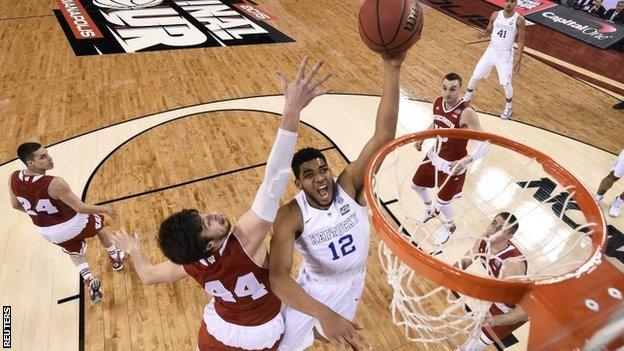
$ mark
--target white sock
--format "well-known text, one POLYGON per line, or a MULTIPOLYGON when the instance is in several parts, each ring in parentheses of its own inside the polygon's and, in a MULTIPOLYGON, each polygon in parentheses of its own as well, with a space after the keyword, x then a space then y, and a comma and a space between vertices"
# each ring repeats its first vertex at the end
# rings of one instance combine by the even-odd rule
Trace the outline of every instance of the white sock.
POLYGON ((467 89, 471 91, 468 93, 472 94, 474 91, 476 87, 478 80, 479 79, 473 79, 471 76, 471 80, 470 78, 469 83, 467 89))
POLYGON ((467 100, 470 100, 472 96, 473 92, 474 91, 466 91, 465 96, 464 94, 464 98, 467 100))
POLYGON ((604 196, 605 195, 602 195, 596 194, 595 197, 598 202, 602 201, 602 200, 604 196))
POLYGON ((512 107, 512 102, 506 102, 505 108, 507 109, 511 109, 512 107))
POLYGON ((111 258, 115 258, 116 253, 118 250, 114 244, 112 244, 112 245, 106 248, 106 249, 108 253, 111 258))
POLYGON ((452 225, 453 223, 454 216, 454 212, 451 205, 451 202, 444 202, 439 199, 437 199, 437 204, 440 211, 444 216, 446 220, 445 225, 446 223, 447 227, 452 225))
POLYGON ((77 265, 76 267, 79 272, 79 273, 85 281, 88 281, 92 279, 94 277, 93 276, 90 270, 89 266, 87 262, 77 265))
POLYGON ((412 186, 411 186, 422 200, 427 207, 428 210, 432 210, 432 201, 429 189, 419 186, 412 184, 412 186))

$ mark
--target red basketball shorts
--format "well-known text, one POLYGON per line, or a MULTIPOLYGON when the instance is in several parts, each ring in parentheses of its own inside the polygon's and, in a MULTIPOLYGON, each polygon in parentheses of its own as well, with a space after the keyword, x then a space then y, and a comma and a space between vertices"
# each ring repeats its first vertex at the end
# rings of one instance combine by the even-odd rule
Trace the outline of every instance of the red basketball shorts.
POLYGON ((462 191, 466 176, 466 172, 456 175, 450 175, 435 168, 430 161, 428 157, 425 158, 413 176, 412 181, 414 185, 427 188, 441 187, 438 193, 438 198, 443 201, 447 202, 462 196, 462 191), (436 179, 436 171, 437 173, 437 182, 436 179))
POLYGON ((85 239, 90 238, 98 234, 98 233, 104 226, 105 217, 100 214, 88 214, 88 221, 85 227, 78 235, 71 239, 61 243, 56 244, 61 247, 64 252, 72 256, 81 256, 85 254, 87 245, 85 239))

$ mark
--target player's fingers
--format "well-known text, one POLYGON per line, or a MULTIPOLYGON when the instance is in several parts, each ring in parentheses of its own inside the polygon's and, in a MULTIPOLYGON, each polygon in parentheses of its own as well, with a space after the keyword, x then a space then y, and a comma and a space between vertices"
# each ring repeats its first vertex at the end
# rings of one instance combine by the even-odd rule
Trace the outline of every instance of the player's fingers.
POLYGON ((359 349, 368 350, 372 350, 372 346, 369 343, 366 338, 364 338, 361 334, 357 333, 355 337, 356 340, 358 345, 359 349))
POLYGON ((285 77, 282 73, 278 71, 276 74, 278 77, 278 81, 282 88, 283 89, 285 90, 287 86, 287 82, 285 77))
POLYGON ((326 74, 318 80, 313 82, 310 86, 310 89, 313 90, 315 89, 329 79, 332 75, 332 73, 331 72, 326 74))
POLYGON ((318 71, 322 66, 324 63, 324 61, 322 59, 315 64, 310 72, 306 78, 306 79, 311 80, 312 80, 318 71))
POLYGON ((299 66, 296 79, 299 80, 300 80, 304 79, 305 75, 305 70, 307 63, 309 59, 308 56, 305 56, 301 62, 299 66))
POLYGON ((358 324, 354 322, 351 322, 351 323, 355 330, 363 330, 364 328, 358 324))
POLYGON ((332 349, 339 350, 345 350, 345 346, 343 342, 342 343, 341 338, 338 338, 330 340, 330 344, 332 347, 332 349))

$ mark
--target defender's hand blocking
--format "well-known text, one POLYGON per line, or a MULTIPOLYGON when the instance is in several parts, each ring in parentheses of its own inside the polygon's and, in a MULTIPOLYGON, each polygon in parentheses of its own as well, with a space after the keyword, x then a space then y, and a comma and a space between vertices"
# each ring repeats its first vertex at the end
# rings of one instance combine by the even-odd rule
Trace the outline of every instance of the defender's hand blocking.
POLYGON ((123 227, 122 229, 114 231, 111 235, 111 239, 119 249, 131 255, 135 252, 140 249, 139 231, 135 230, 133 237, 129 235, 123 227))
POLYGON ((331 344, 338 350, 373 350, 365 338, 358 333, 358 331, 363 329, 352 322, 351 322, 332 310, 329 310, 329 312, 319 319, 323 332, 331 344))
MULTIPOLYGON (((284 90, 285 102, 284 112, 293 112, 297 114, 311 102, 317 96, 327 93, 330 89, 319 89, 320 85, 326 81, 331 76, 330 72, 319 79, 315 80, 314 77, 324 62, 320 61, 313 67, 310 73, 306 77, 306 66, 309 60, 307 55, 301 62, 296 76, 294 82, 288 83, 284 74, 280 72, 277 72, 281 86, 284 90)), ((283 114, 286 118, 286 113, 283 114)))

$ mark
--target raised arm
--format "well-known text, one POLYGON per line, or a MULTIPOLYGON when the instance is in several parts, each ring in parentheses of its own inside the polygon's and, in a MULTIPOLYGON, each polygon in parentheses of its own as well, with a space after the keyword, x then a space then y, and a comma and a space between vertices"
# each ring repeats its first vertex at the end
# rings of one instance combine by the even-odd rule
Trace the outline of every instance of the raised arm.
POLYGON ((517 41, 518 47, 518 55, 514 65, 514 72, 518 72, 520 68, 523 56, 525 43, 525 36, 526 22, 523 16, 518 16, 516 24, 518 31, 517 41))
POLYGON ((105 213, 113 218, 117 217, 116 211, 109 205, 93 205, 85 203, 73 193, 68 184, 60 177, 55 177, 49 185, 48 193, 54 198, 62 201, 73 209, 79 213, 91 214, 100 213, 105 213))
POLYGON ((136 230, 132 237, 123 229, 112 232, 111 240, 122 250, 130 255, 133 262, 134 267, 142 282, 147 285, 151 285, 163 283, 171 283, 179 281, 187 275, 183 267, 168 260, 155 265, 153 265, 141 251, 139 234, 136 230))
POLYGON ((293 253, 295 238, 303 229, 303 221, 300 210, 295 201, 293 200, 281 208, 278 212, 274 227, 274 232, 271 240, 269 260, 269 266, 271 289, 285 304, 294 309, 312 316, 318 320, 325 335, 332 343, 339 343, 345 345, 350 344, 356 349, 366 348, 370 347, 364 338, 356 331, 354 324, 307 294, 303 289, 291 276, 293 261, 293 253))
POLYGON ((401 64, 405 58, 405 51, 392 57, 384 57, 383 65, 384 69, 384 77, 383 90, 377 112, 375 126, 374 134, 364 147, 357 159, 348 165, 339 176, 339 182, 346 191, 355 198, 363 187, 365 171, 368 163, 374 154, 384 145, 394 139, 396 133, 399 105, 399 88, 401 64))
POLYGON ((319 86, 329 78, 330 74, 325 75, 319 79, 314 79, 315 75, 323 64, 320 60, 312 69, 308 75, 306 75, 307 56, 300 63, 296 78, 292 83, 288 83, 284 75, 278 72, 279 79, 284 91, 285 102, 283 112, 283 117, 267 162, 264 179, 257 192, 251 209, 240 218, 236 225, 238 229, 237 236, 246 250, 251 256, 260 247, 274 220, 279 206, 279 201, 290 179, 290 168, 297 140, 297 134, 301 112, 314 98, 327 92, 319 86))

